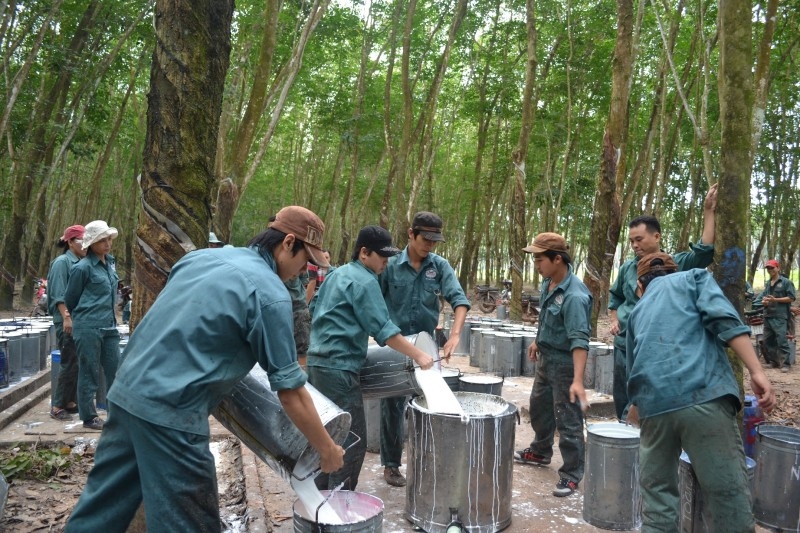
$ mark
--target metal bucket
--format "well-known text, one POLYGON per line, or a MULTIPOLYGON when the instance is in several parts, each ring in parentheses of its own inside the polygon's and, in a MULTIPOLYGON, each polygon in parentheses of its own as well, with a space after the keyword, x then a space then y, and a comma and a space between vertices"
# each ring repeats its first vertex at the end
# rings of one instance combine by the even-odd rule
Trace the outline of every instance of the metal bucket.
POLYGON ((33 330, 27 329, 23 334, 21 340, 22 357, 20 370, 22 378, 33 376, 39 371, 40 362, 41 336, 41 332, 37 330, 33 330))
MULTIPOLYGON (((368 347, 366 359, 360 373, 360 387, 364 398, 383 398, 407 396, 423 393, 417 382, 414 373, 414 362, 407 356, 393 349, 387 345, 382 347, 376 344, 372 344, 368 347)), ((428 333, 423 332, 413 335, 405 336, 405 339, 435 359, 438 357, 438 348, 432 337, 428 333)))
POLYGON ((599 393, 610 395, 613 394, 614 362, 613 350, 610 350, 608 346, 604 345, 601 347, 597 347, 594 365, 594 390, 599 393))
POLYGON ((446 384, 447 384, 451 391, 456 392, 460 391, 460 378, 463 374, 459 369, 455 368, 442 368, 441 371, 442 376, 446 384))
POLYGON ((464 375, 459 378, 460 384, 460 391, 494 395, 501 396, 502 392, 503 378, 491 375, 469 374, 471 375, 464 375))
MULTIPOLYGON (((235 435, 269 466, 288 481, 294 469, 296 477, 304 477, 319 466, 319 455, 284 411, 276 393, 271 390, 266 372, 257 365, 248 375, 235 386, 231 394, 223 398, 212 413, 222 424, 235 435)), ((343 411, 310 384, 306 383, 305 388, 310 394, 321 421, 336 444, 341 444, 348 435, 351 419, 350 414, 343 411)))
POLYGON ((536 340, 536 333, 527 331, 523 335, 522 339, 521 354, 521 374, 524 376, 531 377, 535 376, 536 370, 536 361, 533 361, 528 358, 528 348, 536 340))
POLYGON ((595 385, 595 361, 597 354, 598 348, 606 346, 602 343, 597 341, 591 341, 589 344, 587 359, 585 367, 583 384, 586 389, 594 389, 595 385))
POLYGON ((505 377, 512 377, 521 375, 521 365, 522 361, 520 356, 522 343, 522 336, 515 333, 498 333, 495 338, 495 349, 496 355, 495 359, 496 367, 494 371, 505 377))
POLYGON ((469 355, 470 351, 470 337, 471 329, 476 324, 470 321, 465 321, 461 330, 458 343, 456 347, 453 352, 454 355, 469 355))
POLYGON ((800 430, 795 428, 763 424, 757 427, 758 435, 756 446, 756 464, 753 495, 753 509, 756 522, 766 527, 782 531, 800 531, 800 430))
POLYGON ((496 347, 496 336, 499 331, 492 329, 484 329, 481 336, 481 352, 479 361, 480 363, 479 367, 482 372, 488 372, 492 371, 495 365, 496 347))
POLYGON ((456 523, 465 531, 473 533, 492 533, 502 530, 511 523, 513 456, 516 423, 518 416, 516 406, 497 396, 457 391, 455 395, 470 418, 464 423, 459 416, 428 412, 424 397, 415 398, 409 405, 409 437, 405 517, 417 527, 431 533, 443 533, 456 523))
MULTIPOLYGON (((685 451, 680 454, 679 477, 679 489, 681 506, 680 511, 680 533, 714 533, 713 521, 710 510, 705 504, 702 492, 688 455, 685 451)), ((751 495, 753 492, 753 484, 756 462, 749 457, 745 457, 747 474, 751 495)))
POLYGON ((377 497, 364 493, 341 490, 330 495, 330 491, 320 491, 323 496, 331 495, 327 501, 343 520, 344 524, 333 524, 317 523, 316 517, 309 517, 301 501, 296 501, 293 506, 294 532, 299 533, 362 533, 382 533, 384 502, 377 497))
POLYGON ((498 319, 503 320, 507 319, 508 317, 508 307, 505 305, 498 305, 496 309, 496 315, 498 319))
POLYGON ((641 527, 641 509, 642 505, 639 481, 639 429, 616 423, 596 423, 588 426, 584 485, 583 518, 586 522, 603 529, 618 530, 632 530, 641 527))
POLYGON ((476 327, 472 327, 470 335, 469 362, 470 366, 479 367, 480 365, 481 337, 484 328, 476 327))
POLYGON ((22 378, 22 364, 23 352, 22 343, 24 333, 20 330, 7 332, 5 335, 8 341, 8 348, 7 352, 8 362, 8 376, 9 384, 19 383, 22 378))

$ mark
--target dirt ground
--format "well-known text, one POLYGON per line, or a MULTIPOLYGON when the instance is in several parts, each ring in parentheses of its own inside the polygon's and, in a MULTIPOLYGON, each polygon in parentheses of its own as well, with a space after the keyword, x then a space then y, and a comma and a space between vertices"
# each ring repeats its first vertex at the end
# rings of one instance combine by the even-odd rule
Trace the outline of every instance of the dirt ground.
MULTIPOLYGON (((0 531, 21 532, 61 531, 81 491, 91 464, 98 434, 82 432, 78 423, 56 422, 48 418, 49 395, 42 398, 18 419, 0 432, 0 459, 36 446, 60 449, 71 459, 69 464, 44 480, 16 479, 11 483, 3 517, 0 521, 0 531)), ((221 513, 226 532, 273 531, 288 533, 293 529, 292 505, 296 497, 287 482, 261 462, 234 437, 212 419, 212 450, 216 456, 221 513)), ((558 478, 557 472, 561 459, 556 446, 552 465, 543 467, 515 464, 513 468, 512 523, 506 531, 510 533, 542 531, 603 531, 583 521, 583 496, 581 488, 571 497, 557 499, 550 494, 558 478)), ((379 497, 384 503, 384 532, 411 532, 415 528, 404 518, 406 489, 389 487, 383 480, 379 454, 368 452, 357 490, 379 497)), ((778 408, 766 418, 769 423, 800 426, 800 369, 785 374, 767 367, 766 371, 777 392, 778 408)), ((516 426, 515 449, 525 447, 533 437, 527 410, 527 400, 532 384, 532 377, 506 378, 503 388, 503 397, 519 407, 522 423, 516 426)), ((594 405, 589 414, 589 423, 609 420, 610 397, 590 393, 590 400, 594 405)), ((450 363, 466 372, 475 372, 466 357, 454 357, 450 363)), ((601 320, 599 341, 609 342, 608 325, 601 320)))

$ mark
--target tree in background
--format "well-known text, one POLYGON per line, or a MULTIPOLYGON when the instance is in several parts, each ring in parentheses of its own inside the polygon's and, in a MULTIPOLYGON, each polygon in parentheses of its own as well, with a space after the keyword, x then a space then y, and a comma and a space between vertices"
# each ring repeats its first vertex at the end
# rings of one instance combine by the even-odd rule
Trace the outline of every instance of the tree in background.
POLYGON ((136 281, 132 308, 131 327, 135 327, 165 284, 172 265, 186 253, 206 244, 212 214, 211 193, 215 183, 214 169, 217 138, 224 85, 230 57, 233 0, 157 0, 155 22, 156 43, 151 70, 149 102, 142 172, 139 179, 142 200, 134 250, 136 281))

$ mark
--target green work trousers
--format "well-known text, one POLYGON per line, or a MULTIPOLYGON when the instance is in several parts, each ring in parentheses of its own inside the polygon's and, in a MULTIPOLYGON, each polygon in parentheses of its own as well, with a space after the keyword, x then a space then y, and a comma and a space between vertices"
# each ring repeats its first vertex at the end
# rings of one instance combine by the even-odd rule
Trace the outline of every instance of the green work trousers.
POLYGON ((583 415, 578 403, 570 403, 569 390, 573 380, 574 367, 571 362, 564 363, 549 361, 549 357, 540 355, 530 399, 529 407, 531 423, 535 436, 530 446, 534 453, 548 458, 552 457, 555 433, 557 428, 559 433, 559 448, 564 463, 559 470, 560 477, 579 483, 584 476, 585 452, 585 443, 583 431, 583 415))
POLYGON ((763 342, 765 349, 765 359, 777 366, 790 366, 790 353, 789 342, 786 336, 787 334, 788 322, 786 318, 780 317, 765 317, 764 326, 763 342))
POLYGON ((71 515, 64 531, 70 533, 100 532, 107 533, 124 533, 141 503, 143 502, 148 533, 201 532, 215 533, 221 531, 215 463, 209 448, 208 436, 181 431, 150 423, 126 411, 114 403, 110 403, 108 419, 103 429, 95 455, 94 464, 78 502, 71 515))
POLYGON ((394 397, 381 399, 380 404, 380 446, 381 464, 386 467, 400 467, 402 463, 402 454, 405 440, 404 433, 404 421, 403 417, 408 399, 407 397, 394 397))
POLYGON ((343 466, 339 471, 329 474, 321 474, 315 479, 316 486, 322 490, 332 490, 343 483, 343 490, 355 491, 366 452, 366 421, 359 379, 359 375, 349 371, 311 366, 308 370, 309 382, 323 394, 340 408, 351 415, 350 433, 342 446, 346 449, 343 466))
POLYGON ((115 377, 119 359, 119 331, 115 328, 73 328, 73 336, 76 343, 79 361, 78 382, 78 398, 79 418, 85 422, 90 421, 97 416, 94 400, 98 389, 99 373, 101 366, 104 373, 107 389, 110 389, 115 377))
POLYGON ((76 402, 77 396, 78 364, 78 360, 76 346, 73 337, 63 331, 63 326, 57 324, 56 329, 58 346, 60 351, 60 366, 57 381, 57 385, 52 398, 52 406, 63 409, 71 402, 76 402))
POLYGON ((675 532, 680 530, 679 460, 682 448, 688 454, 703 494, 705 504, 711 512, 715 533, 750 532, 755 530, 741 434, 736 417, 736 410, 731 398, 724 397, 709 402, 646 418, 641 421, 639 465, 643 504, 643 516, 642 533, 655 532, 675 532))

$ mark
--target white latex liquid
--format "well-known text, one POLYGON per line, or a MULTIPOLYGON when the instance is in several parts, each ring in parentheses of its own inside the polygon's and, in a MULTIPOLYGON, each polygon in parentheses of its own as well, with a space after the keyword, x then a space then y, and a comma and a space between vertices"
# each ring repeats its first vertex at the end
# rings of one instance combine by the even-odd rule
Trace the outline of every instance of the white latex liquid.
POLYGON ((415 368, 415 377, 418 384, 422 390, 426 401, 427 409, 432 412, 460 415, 463 420, 466 416, 460 403, 451 390, 438 370, 433 368, 426 370, 415 368))
POLYGON ((337 525, 345 523, 332 506, 327 502, 314 483, 314 475, 306 479, 301 481, 293 477, 291 479, 291 484, 304 508, 303 513, 305 519, 319 523, 331 525, 337 525), (319 507, 318 521, 317 518, 317 508, 319 507))

